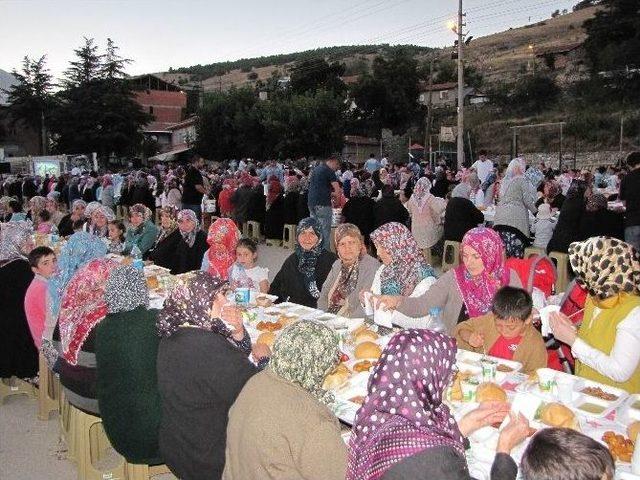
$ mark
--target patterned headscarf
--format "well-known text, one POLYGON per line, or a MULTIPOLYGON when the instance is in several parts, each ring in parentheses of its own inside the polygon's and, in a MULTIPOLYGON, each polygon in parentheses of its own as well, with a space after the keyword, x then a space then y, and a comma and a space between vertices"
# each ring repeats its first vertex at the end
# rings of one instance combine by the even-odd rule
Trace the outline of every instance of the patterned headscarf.
POLYGON ((33 224, 29 221, 19 221, 0 224, 0 268, 15 260, 26 259, 26 255, 23 251, 23 247, 33 233, 33 224))
POLYGON ((484 267, 482 273, 473 278, 469 273, 463 262, 453 270, 459 290, 470 317, 475 317, 483 315, 490 311, 494 295, 502 287, 509 283, 509 271, 505 264, 505 252, 504 245, 499 234, 492 229, 484 227, 478 227, 468 231, 463 238, 460 249, 461 256, 466 245, 472 248, 481 256, 484 267))
POLYGON ((275 176, 271 176, 268 182, 268 193, 266 199, 266 208, 268 209, 282 191, 282 186, 279 180, 275 176))
MULTIPOLYGON (((102 206, 101 202, 93 201, 86 204, 85 205, 85 211, 84 213, 86 218, 90 218, 93 212, 102 206)), ((75 201, 74 204, 75 206, 75 201)))
POLYGON ((560 194, 562 190, 560 185, 557 181, 553 180, 549 180, 546 184, 548 195, 547 193, 547 198, 550 200, 554 199, 554 198, 560 194))
POLYGON ((454 338, 426 329, 409 329, 395 334, 384 350, 368 381, 368 394, 357 413, 349 445, 349 453, 346 480, 376 480, 382 477, 389 468, 404 459, 430 448, 446 446, 454 449, 464 457, 463 439, 456 422, 443 400, 443 395, 451 378, 457 348, 454 338))
MULTIPOLYGON (((356 288, 359 277, 359 263, 362 256, 362 252, 356 261, 351 265, 347 265, 341 262, 340 273, 334 288, 330 292, 328 310, 331 313, 338 313, 344 305, 347 298, 356 288)), ((364 242, 363 236, 357 226, 349 223, 340 224, 336 229, 335 238, 336 246, 345 237, 349 236, 360 241, 363 246, 364 242)))
POLYGON ((317 261, 322 251, 322 231, 319 223, 315 218, 307 217, 300 221, 296 228, 296 247, 295 251, 298 259, 298 270, 303 276, 305 280, 305 285, 310 295, 314 298, 319 298, 320 294, 316 281, 316 267, 317 261), (304 250, 297 239, 302 232, 310 229, 312 230, 318 238, 317 244, 310 250, 304 250))
MULTIPOLYGON (((159 227, 159 232, 158 236, 156 240, 156 245, 166 238, 177 229, 177 212, 175 208, 170 206, 162 208, 161 213, 161 221, 159 227), (170 226, 165 228, 162 223, 162 216, 168 216, 170 220, 170 226)), ((194 237, 195 240, 195 234, 194 237)))
POLYGON ((226 281, 205 272, 196 271, 186 280, 181 279, 171 292, 158 316, 157 323, 158 334, 162 337, 168 337, 174 334, 181 325, 188 325, 211 331, 229 338, 233 334, 219 318, 212 318, 210 313, 211 307, 218 292, 229 285, 226 281))
POLYGON ((421 177, 417 182, 414 188, 413 192, 412 197, 418 207, 418 209, 422 212, 428 204, 430 200, 433 196, 430 192, 432 185, 430 181, 427 177, 421 177))
POLYGON ((593 237, 583 241, 570 244, 568 251, 571 266, 576 275, 576 280, 588 290, 590 295, 598 299, 603 300, 621 293, 627 293, 635 295, 640 295, 640 254, 630 245, 618 239, 607 237, 593 237))
POLYGON ((370 235, 371 240, 378 246, 382 246, 392 258, 392 262, 385 266, 381 274, 381 294, 386 295, 394 295, 409 296, 420 282, 424 279, 431 276, 436 277, 431 266, 427 264, 421 251, 415 239, 406 226, 397 222, 391 222, 381 226, 370 235))
POLYGON ((77 364, 78 354, 84 342, 91 331, 108 313, 107 304, 105 300, 105 291, 108 279, 112 270, 119 264, 112 260, 103 258, 93 260, 79 269, 67 285, 62 296, 58 321, 63 356, 72 366, 77 364))
POLYGON ((365 192, 363 187, 358 178, 355 177, 350 180, 350 187, 349 185, 350 191, 349 190, 350 196, 349 194, 350 198, 358 197, 362 197, 366 196, 366 192, 365 192))
POLYGON ((606 210, 608 206, 608 202, 606 197, 601 194, 591 194, 587 199, 585 207, 588 212, 594 212, 602 210, 606 210))
POLYGON ((284 185, 285 194, 286 193, 292 192, 298 190, 300 185, 300 182, 297 176, 293 175, 290 175, 285 178, 284 185))
POLYGON ((149 208, 142 204, 138 203, 130 207, 130 215, 137 214, 141 215, 143 217, 144 221, 148 221, 152 216, 152 212, 149 208))
POLYGON ((42 196, 35 196, 30 199, 29 204, 30 208, 34 214, 36 214, 41 211, 45 209, 46 205, 46 198, 42 196))
POLYGON ((49 291, 51 312, 55 318, 57 316, 60 306, 60 300, 67 285, 76 271, 83 265, 91 260, 105 256, 107 253, 107 247, 103 241, 95 236, 85 232, 77 232, 70 236, 66 244, 63 246, 57 263, 58 269, 57 273, 49 279, 49 291))
POLYGON ((133 310, 141 306, 147 308, 149 304, 149 292, 145 277, 144 272, 135 268, 130 265, 119 265, 111 273, 106 283, 105 298, 109 313, 128 312, 133 310))
POLYGON ((194 245, 197 234, 199 227, 199 223, 196 213, 189 209, 184 209, 177 213, 178 222, 185 218, 195 223, 195 227, 192 231, 187 233, 180 231, 181 234, 184 240, 190 248, 194 245))
POLYGON ((274 344, 273 351, 268 368, 280 377, 301 387, 323 403, 328 404, 334 400, 333 395, 321 388, 324 379, 335 367, 339 361, 339 339, 335 332, 325 325, 308 320, 301 320, 290 325, 279 335, 274 344))
POLYGON ((227 280, 230 267, 233 265, 236 259, 236 248, 241 236, 241 234, 233 220, 226 218, 218 218, 210 227, 208 233, 207 242, 210 247, 208 251, 209 269, 210 274, 221 278, 227 280))

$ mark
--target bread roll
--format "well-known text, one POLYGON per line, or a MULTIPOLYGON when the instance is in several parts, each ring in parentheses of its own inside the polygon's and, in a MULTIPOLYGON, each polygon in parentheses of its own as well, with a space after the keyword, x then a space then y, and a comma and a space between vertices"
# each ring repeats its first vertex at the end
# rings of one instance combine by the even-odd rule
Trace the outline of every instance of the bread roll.
POLYGON ((365 341, 356 345, 355 354, 356 359, 377 359, 381 356, 382 351, 379 345, 373 342, 369 341, 365 341))
POLYGON ((333 390, 339 387, 347 381, 349 377, 350 373, 349 369, 342 363, 340 363, 333 372, 330 373, 324 380, 322 388, 326 390, 333 390))
POLYGON ((578 424, 574 413, 567 407, 559 403, 552 402, 544 405, 540 411, 540 421, 545 424, 554 427, 559 427, 577 429, 578 424))
POLYGON ((505 391, 501 387, 494 383, 487 382, 481 384, 477 387, 476 394, 476 402, 481 403, 491 401, 507 402, 507 396, 505 391))
POLYGON ((262 344, 266 345, 270 348, 272 347, 276 337, 275 333, 267 331, 260 334, 256 341, 256 344, 262 344))
POLYGON ((369 342, 377 340, 380 336, 375 332, 373 331, 368 329, 364 329, 356 334, 355 339, 355 343, 358 344, 363 343, 361 342, 369 341, 369 342))
POLYGON ((640 421, 633 421, 627 428, 627 435, 631 441, 636 442, 636 438, 640 432, 640 421))

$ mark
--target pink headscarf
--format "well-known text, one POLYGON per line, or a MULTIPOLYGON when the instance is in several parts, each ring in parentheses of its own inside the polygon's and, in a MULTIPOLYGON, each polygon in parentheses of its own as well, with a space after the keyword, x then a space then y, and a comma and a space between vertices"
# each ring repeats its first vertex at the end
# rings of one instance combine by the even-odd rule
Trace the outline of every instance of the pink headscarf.
POLYGON ((425 329, 411 329, 396 333, 385 348, 369 379, 368 392, 362 407, 358 410, 350 441, 346 480, 376 480, 382 477, 390 467, 404 459, 431 448, 446 446, 455 449, 460 455, 464 456, 463 439, 456 423, 443 399, 443 395, 453 374, 452 368, 455 363, 456 345, 454 338, 425 329))
POLYGON ((468 231, 461 242, 461 256, 465 246, 470 246, 479 254, 483 262, 484 268, 481 274, 475 277, 471 276, 462 262, 454 271, 455 276, 458 287, 470 318, 483 315, 490 311, 494 295, 503 286, 507 285, 509 281, 509 271, 505 264, 505 248, 500 236, 492 229, 484 227, 478 227, 468 231))
POLYGON ((229 270, 236 260, 236 248, 241 236, 240 232, 235 224, 231 219, 225 218, 218 218, 210 227, 208 233, 207 242, 210 247, 208 251, 209 268, 208 271, 211 275, 216 276, 224 280, 228 279, 229 270))

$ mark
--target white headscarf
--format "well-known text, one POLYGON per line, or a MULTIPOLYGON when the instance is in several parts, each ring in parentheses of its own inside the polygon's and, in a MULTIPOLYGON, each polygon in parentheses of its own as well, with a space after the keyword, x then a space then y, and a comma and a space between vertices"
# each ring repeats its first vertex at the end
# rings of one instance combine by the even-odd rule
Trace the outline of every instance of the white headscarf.
POLYGON ((500 185, 500 198, 506 193, 506 189, 513 179, 523 175, 526 169, 526 164, 525 160, 521 157, 516 157, 510 161, 500 185))

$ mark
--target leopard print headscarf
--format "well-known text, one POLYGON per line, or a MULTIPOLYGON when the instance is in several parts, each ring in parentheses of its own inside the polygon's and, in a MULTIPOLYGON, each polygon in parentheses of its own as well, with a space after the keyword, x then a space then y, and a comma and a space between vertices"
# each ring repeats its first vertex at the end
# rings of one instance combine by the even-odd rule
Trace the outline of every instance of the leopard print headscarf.
POLYGON ((600 236, 602 237, 593 237, 581 242, 572 243, 568 250, 570 262, 575 273, 577 281, 587 289, 591 296, 601 300, 623 293, 639 295, 640 275, 640 254, 630 245, 618 239, 600 236))

